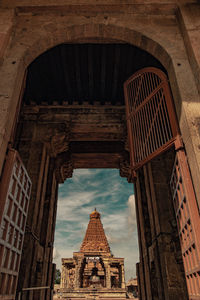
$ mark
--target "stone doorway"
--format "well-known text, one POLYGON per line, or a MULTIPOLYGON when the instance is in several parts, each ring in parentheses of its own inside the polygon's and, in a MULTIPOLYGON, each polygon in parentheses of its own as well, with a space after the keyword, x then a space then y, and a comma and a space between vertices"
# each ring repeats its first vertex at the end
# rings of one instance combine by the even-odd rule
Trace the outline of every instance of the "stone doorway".
MULTIPOLYGON (((33 286, 50 284, 52 282, 53 266, 51 262, 56 212, 57 190, 57 184, 72 176, 73 168, 94 167, 120 168, 120 174, 130 181, 132 180, 132 171, 130 167, 129 156, 130 149, 127 139, 127 132, 125 118, 125 109, 121 92, 117 90, 123 80, 123 68, 119 68, 121 48, 130 46, 122 44, 113 45, 115 57, 113 64, 110 68, 113 80, 112 85, 112 92, 99 100, 95 94, 99 87, 95 85, 94 62, 98 74, 99 67, 95 55, 100 49, 93 51, 90 44, 75 47, 71 49, 71 55, 75 55, 77 71, 74 75, 74 79, 70 84, 67 79, 71 74, 65 74, 64 78, 71 88, 72 94, 68 94, 67 101, 63 97, 62 90, 58 89, 61 81, 54 71, 56 86, 54 95, 53 85, 49 84, 49 92, 41 98, 39 84, 44 88, 46 78, 39 78, 38 74, 42 75, 41 64, 33 71, 28 74, 23 106, 16 132, 14 148, 18 150, 32 181, 32 191, 19 278, 18 288, 19 292, 23 286, 33 286), (86 47, 88 53, 93 53, 93 59, 88 61, 88 77, 89 95, 85 94, 83 98, 82 94, 85 90, 81 83, 85 76, 79 67, 80 53, 85 53, 81 47, 86 47), (77 96, 71 98, 74 90, 77 96), (87 103, 81 99, 89 99, 87 103)), ((187 299, 183 266, 174 213, 168 185, 175 154, 173 149, 154 160, 138 172, 138 179, 136 185, 138 206, 137 211, 138 216, 141 262, 138 268, 141 290, 141 299, 167 299, 182 294, 182 299, 187 299), (162 229, 155 240, 152 236, 150 222, 154 213, 162 229), (153 189, 153 185, 156 191, 156 211, 150 212, 148 189, 153 189), (159 206, 160 196, 163 200, 163 206, 159 206), (158 176, 158 171, 162 170, 162 177, 158 176), (167 223, 170 218, 171 226, 167 223), (162 256, 163 261, 159 261, 162 256)), ((145 51, 139 57, 139 69, 143 64, 158 67, 165 71, 162 65, 145 51)), ((100 68, 102 76, 100 94, 111 89, 105 84, 106 74, 106 50, 102 51, 103 63, 100 68)), ((50 293, 44 296, 44 292, 40 292, 40 299, 50 298, 50 293)), ((130 67, 129 59, 121 65, 130 67)), ((60 52, 62 57, 63 50, 57 50, 60 52)), ((51 63, 55 60, 50 56, 51 63)), ((133 47, 136 52, 141 51, 133 47)), ((46 58, 44 54, 42 64, 46 58)), ((102 50, 108 46, 103 45, 102 50)))

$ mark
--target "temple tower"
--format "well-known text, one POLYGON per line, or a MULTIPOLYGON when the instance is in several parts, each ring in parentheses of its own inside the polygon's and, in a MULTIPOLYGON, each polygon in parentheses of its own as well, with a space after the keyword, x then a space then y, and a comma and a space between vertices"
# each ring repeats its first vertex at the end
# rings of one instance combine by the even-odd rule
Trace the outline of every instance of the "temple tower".
POLYGON ((101 221, 101 214, 95 210, 90 215, 90 220, 79 252, 73 252, 73 258, 62 258, 61 290, 62 296, 64 298, 69 298, 76 299, 83 298, 87 299, 94 296, 100 299, 114 299, 118 298, 122 299, 126 298, 124 270, 124 258, 117 258, 112 255, 101 221))
POLYGON ((105 254, 110 255, 110 249, 101 221, 100 217, 100 213, 96 211, 96 208, 90 215, 90 219, 86 233, 80 249, 80 252, 86 253, 90 253, 105 252, 105 254))

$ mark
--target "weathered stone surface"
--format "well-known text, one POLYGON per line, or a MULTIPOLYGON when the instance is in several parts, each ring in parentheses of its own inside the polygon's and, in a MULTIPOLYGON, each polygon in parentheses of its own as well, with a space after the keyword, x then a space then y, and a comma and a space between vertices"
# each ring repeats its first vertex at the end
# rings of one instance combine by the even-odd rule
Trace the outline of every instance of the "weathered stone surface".
POLYGON ((95 210, 90 215, 90 220, 79 252, 73 252, 73 258, 62 258, 61 288, 60 293, 63 299, 72 298, 76 300, 80 298, 87 299, 93 297, 103 299, 126 299, 124 266, 124 258, 117 258, 112 255, 100 218, 100 213, 95 210))
MULTIPOLYGON (((14 129, 18 118, 20 94, 26 68, 36 57, 50 48, 62 43, 76 43, 97 42, 108 43, 113 41, 130 43, 149 52, 160 61, 167 70, 181 132, 186 149, 194 186, 197 198, 200 204, 200 154, 199 113, 200 109, 199 92, 200 73, 199 42, 200 33, 199 24, 199 5, 197 1, 190 0, 174 1, 156 1, 146 0, 142 2, 132 0, 128 2, 109 0, 94 1, 90 0, 77 0, 75 5, 71 0, 32 0, 2 0, 0 6, 0 57, 1 62, 0 71, 0 99, 1 103, 0 114, 0 170, 2 170, 9 141, 13 143, 15 139, 14 129)), ((57 188, 56 174, 52 170, 57 162, 53 160, 63 151, 70 151, 69 136, 59 132, 53 137, 51 127, 48 133, 48 138, 43 140, 46 131, 43 122, 52 123, 53 113, 44 113, 40 120, 41 124, 36 129, 35 124, 39 108, 34 106, 33 112, 23 129, 23 139, 19 138, 17 146, 33 182, 33 193, 29 211, 29 228, 26 235, 21 270, 21 281, 19 285, 19 289, 23 286, 44 285, 49 284, 52 272, 47 277, 47 265, 51 269, 53 234, 55 223, 57 188), (53 175, 53 189, 49 189, 53 175), (45 234, 47 226, 51 229, 45 234), (42 261, 45 265, 41 269, 42 261), (43 219, 48 220, 48 225, 43 219)), ((168 245, 168 239, 164 237, 158 244, 151 242, 165 229, 168 234, 172 234, 167 224, 168 217, 172 216, 172 208, 168 202, 169 198, 158 203, 158 198, 166 195, 167 191, 166 182, 159 182, 159 178, 164 180, 163 173, 154 164, 159 174, 154 188, 154 179, 151 175, 151 166, 147 168, 137 184, 137 197, 142 199, 142 206, 137 208, 141 260, 137 270, 140 275, 141 298, 150 300, 152 294, 155 299, 171 299, 179 297, 180 286, 174 291, 176 279, 172 274, 177 272, 177 277, 181 279, 181 264, 167 267, 167 262, 176 260, 180 251, 170 255, 168 246, 162 254, 162 243, 168 245), (163 273, 166 280, 163 286, 161 278, 163 273), (151 263, 149 272, 148 258, 151 263)), ((85 126, 80 126, 79 122, 74 122, 70 130, 70 142, 83 141, 88 133, 87 143, 94 137, 99 141, 117 141, 117 151, 111 146, 112 151, 104 153, 96 149, 94 153, 72 151, 71 158, 75 167, 92 166, 114 167, 119 168, 120 162, 128 157, 120 152, 119 141, 124 143, 124 128, 122 123, 118 129, 114 124, 106 133, 101 126, 104 121, 102 116, 97 127, 93 126, 88 131, 86 119, 85 126)), ((70 119, 69 114, 63 121, 59 113, 54 115, 57 122, 69 124, 70 119)), ((71 165, 64 168, 63 178, 69 176, 71 165)), ((129 174, 127 163, 121 169, 123 174, 129 174)), ((47 292, 43 292, 34 299, 45 299, 47 292)), ((77 117, 83 121, 83 110, 77 117)), ((90 114, 91 124, 96 116, 90 114)), ((59 173, 61 169, 59 164, 59 173)))
POLYGON ((103 226, 100 219, 100 215, 96 210, 90 214, 90 219, 85 236, 80 249, 80 252, 103 252, 110 253, 110 250, 107 239, 104 232, 103 226))

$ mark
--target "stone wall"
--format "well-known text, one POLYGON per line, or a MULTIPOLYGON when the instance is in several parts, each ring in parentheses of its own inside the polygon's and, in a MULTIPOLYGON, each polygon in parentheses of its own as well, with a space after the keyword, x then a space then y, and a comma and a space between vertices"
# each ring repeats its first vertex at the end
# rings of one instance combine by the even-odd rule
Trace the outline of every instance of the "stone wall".
MULTIPOLYGON (((27 66, 39 55, 48 49, 61 43, 82 42, 110 42, 116 41, 130 43, 147 51, 157 58, 167 70, 181 131, 189 162, 195 190, 200 204, 200 152, 199 119, 200 103, 199 99, 200 67, 199 49, 200 45, 199 13, 200 7, 197 1, 164 1, 153 1, 148 0, 141 2, 129 1, 128 5, 123 1, 103 1, 99 2, 81 0, 76 2, 60 0, 56 1, 27 1, 23 0, 13 1, 3 0, 0 5, 0 99, 1 103, 0 114, 0 171, 2 169, 8 144, 14 145, 16 130, 16 122, 19 116, 20 104, 26 70, 27 66)), ((24 255, 32 266, 32 272, 25 268, 26 260, 22 260, 21 271, 22 276, 18 287, 49 284, 52 279, 46 275, 51 268, 53 235, 55 224, 57 189, 57 179, 54 171, 55 157, 49 154, 49 148, 39 140, 29 143, 24 139, 19 148, 25 164, 33 181, 33 188, 32 201, 30 206, 27 236, 24 246, 24 255), (41 232, 41 228, 50 228, 45 232, 41 232)), ((160 269, 159 263, 153 263, 149 272, 146 252, 148 248, 150 257, 157 256, 157 251, 161 251, 162 247, 158 249, 152 245, 151 213, 145 221, 145 225, 140 225, 148 245, 140 249, 142 263, 138 267, 140 274, 140 283, 144 282, 147 290, 141 289, 141 299, 149 298, 152 292, 156 295, 164 294, 167 300, 170 296, 176 281, 173 275, 174 270, 167 270, 167 265, 170 241, 168 235, 160 235, 157 243, 167 245, 162 257, 164 264, 164 270, 160 269), (171 286, 165 285, 163 291, 162 279, 158 285, 155 281, 154 271, 161 276, 169 271, 171 286), (144 279, 143 267, 147 278, 144 279), (152 290, 156 286, 156 291, 152 290)), ((35 134, 34 119, 29 127, 25 128, 30 138, 35 134)), ((183 283, 181 267, 176 264, 179 280, 183 283)), ((144 209, 148 210, 147 201, 144 197, 144 209)), ((45 292, 41 292, 40 299, 45 299, 45 292)), ((141 176, 145 182, 145 167, 141 176)), ((174 261, 178 258, 169 256, 174 261)), ((166 216, 173 213, 168 211, 166 216)), ((139 216, 140 222, 143 216, 139 216)))
MULTIPOLYGON (((200 188, 198 183, 200 179, 199 164, 200 160, 199 145, 199 103, 198 85, 199 79, 199 66, 198 47, 199 43, 198 26, 198 13, 199 5, 193 1, 187 4, 170 2, 162 4, 158 1, 155 5, 149 1, 144 5, 132 3, 128 4, 108 2, 96 5, 86 2, 78 6, 67 4, 61 7, 53 1, 44 1, 44 6, 39 5, 37 1, 29 6, 27 2, 25 7, 23 1, 1 3, 1 19, 7 19, 1 24, 2 40, 1 53, 5 53, 1 68, 1 101, 2 105, 1 114, 1 124, 0 128, 2 153, 5 153, 8 142, 12 139, 11 135, 24 74, 26 67, 33 59, 46 50, 60 43, 79 41, 124 41, 135 45, 149 52, 159 60, 167 69, 181 130, 191 166, 191 170, 197 194, 200 195, 200 188)), ((1 155, 0 168, 2 166, 5 155, 1 155)))

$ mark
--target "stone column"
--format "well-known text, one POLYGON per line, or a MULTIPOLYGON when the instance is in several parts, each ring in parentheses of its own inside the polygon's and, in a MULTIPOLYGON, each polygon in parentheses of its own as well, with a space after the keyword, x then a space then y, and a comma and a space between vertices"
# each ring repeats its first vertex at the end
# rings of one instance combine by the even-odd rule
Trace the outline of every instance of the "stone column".
MULTIPOLYGON (((22 120, 22 130, 16 141, 20 155, 27 169, 29 175, 32 181, 32 189, 25 236, 18 283, 19 292, 23 287, 42 286, 47 286, 51 285, 52 271, 53 270, 52 263, 53 246, 55 226, 56 216, 58 184, 56 158, 62 151, 68 150, 68 130, 62 130, 58 124, 53 129, 34 120, 28 120, 22 120)), ((59 166, 60 167, 63 181, 72 174, 72 165, 68 162, 64 169, 62 166, 62 160, 59 166), (69 173, 69 164, 71 168, 69 173)), ((41 291, 35 291, 33 298, 42 300, 47 299, 47 295, 48 291, 43 290, 41 291)))
POLYGON ((62 278, 63 276, 62 281, 62 288, 67 288, 67 283, 68 277, 67 279, 68 273, 67 275, 68 271, 67 273, 67 267, 65 263, 63 266, 62 276, 63 274, 62 278))
POLYGON ((75 266, 75 287, 74 285, 75 289, 79 289, 80 287, 80 271, 82 260, 83 259, 78 259, 78 260, 75 266))
POLYGON ((65 283, 65 287, 68 288, 69 288, 69 278, 70 280, 69 275, 69 267, 68 269, 66 265, 65 277, 66 275, 65 279, 66 277, 65 283))
POLYGON ((110 266, 109 262, 104 262, 104 264, 106 272, 106 288, 110 288, 109 289, 111 288, 111 284, 110 271, 110 266))
POLYGON ((65 266, 66 265, 62 264, 61 278, 61 283, 60 287, 63 288, 64 288, 64 284, 65 272, 65 266))
MULTIPOLYGON (((11 139, 10 135, 11 133, 11 129, 13 125, 13 121, 15 120, 15 111, 16 103, 13 103, 9 97, 9 80, 6 74, 8 74, 7 71, 1 73, 1 86, 0 88, 1 92, 0 99, 1 97, 0 116, 0 149, 1 153, 0 158, 0 175, 2 170, 5 157, 8 143, 11 139), (12 107, 11 104, 12 103, 12 107)), ((0 64, 2 67, 3 61, 3 57, 7 48, 10 43, 9 42, 12 35, 12 28, 15 23, 15 9, 1 9, 0 14, 0 18, 1 22, 0 23, 0 64)), ((20 78, 22 81, 22 76, 21 79, 19 73, 19 81, 17 85, 15 83, 15 92, 11 94, 15 94, 20 91, 20 78)), ((11 77, 13 78, 14 75, 13 72, 11 77)), ((16 99, 19 100, 19 96, 17 96, 16 99)), ((18 66, 15 70, 19 70, 18 66)), ((9 73, 11 70, 9 67, 9 73)))
POLYGON ((150 239, 151 235, 149 225, 149 216, 147 208, 146 193, 144 185, 144 176, 142 170, 138 170, 140 171, 137 171, 137 180, 135 184, 136 212, 137 217, 138 233, 139 244, 140 260, 140 276, 142 280, 141 281, 141 287, 140 285, 141 293, 141 300, 150 300, 152 299, 151 290, 151 286, 149 270, 148 257, 148 250, 147 245, 150 239))
POLYGON ((124 264, 120 264, 121 279, 121 288, 125 289, 125 275, 124 268, 124 264))

